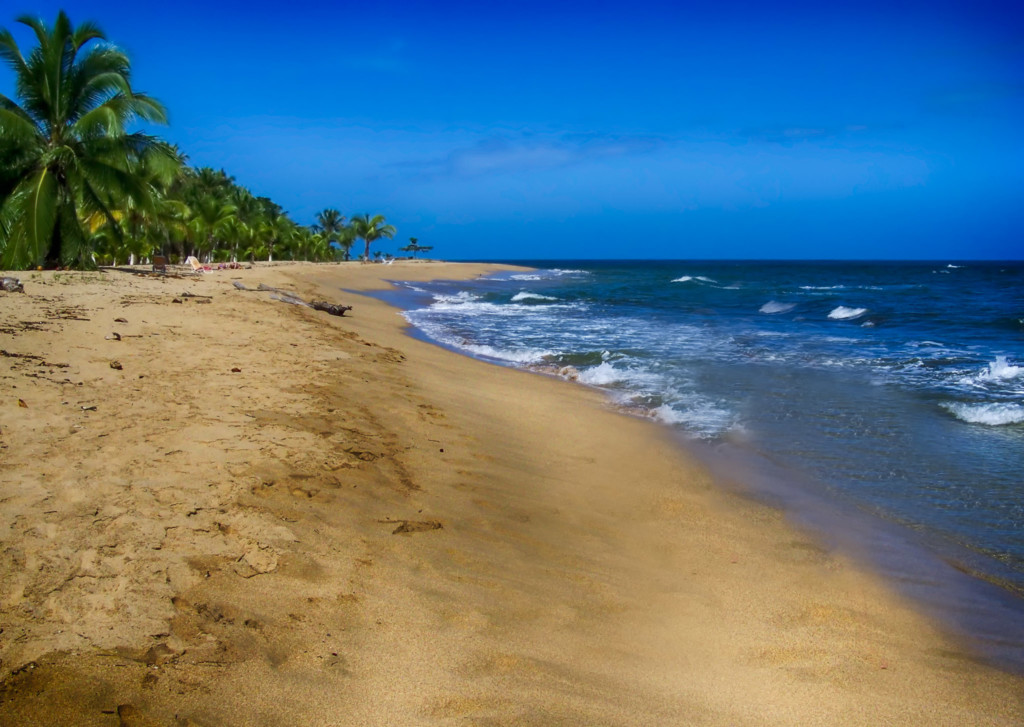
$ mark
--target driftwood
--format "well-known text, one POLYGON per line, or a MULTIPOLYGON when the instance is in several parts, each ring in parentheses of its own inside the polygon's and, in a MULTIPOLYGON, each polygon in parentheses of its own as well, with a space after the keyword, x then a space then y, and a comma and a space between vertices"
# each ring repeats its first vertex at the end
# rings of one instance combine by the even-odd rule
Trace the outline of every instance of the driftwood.
POLYGON ((285 295, 292 297, 299 298, 294 292, 270 286, 263 283, 260 283, 257 288, 257 290, 262 291, 266 291, 273 292, 285 295))
POLYGON ((323 311, 335 316, 344 316, 346 311, 352 310, 352 306, 348 306, 330 303, 320 300, 314 300, 308 305, 315 310, 323 311))
POLYGON ((11 292, 24 293, 24 288, 20 280, 12 277, 3 277, 0 281, 0 289, 6 292, 11 292))
MULTIPOLYGON (((274 299, 291 304, 306 306, 318 311, 322 311, 335 316, 344 316, 346 312, 352 310, 352 306, 336 304, 321 300, 316 300, 309 302, 305 301, 294 292, 270 286, 260 283, 257 290, 267 292, 271 292, 277 294, 270 296, 274 299)), ((242 286, 241 288, 236 281, 235 286, 243 290, 251 290, 242 286)))

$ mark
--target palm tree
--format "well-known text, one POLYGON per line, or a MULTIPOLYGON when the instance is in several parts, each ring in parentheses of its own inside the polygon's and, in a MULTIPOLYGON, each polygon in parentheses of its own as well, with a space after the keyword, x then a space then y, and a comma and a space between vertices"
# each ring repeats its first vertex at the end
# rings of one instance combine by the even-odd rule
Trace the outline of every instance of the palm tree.
POLYGON ((0 93, 0 249, 0 267, 23 268, 38 264, 90 266, 92 237, 81 220, 99 212, 121 234, 113 210, 130 200, 142 208, 152 203, 148 191, 135 170, 141 158, 163 146, 154 137, 125 130, 135 120, 165 123, 167 114, 159 101, 131 89, 129 60, 121 50, 104 42, 107 38, 95 24, 87 22, 75 28, 62 10, 51 28, 37 18, 22 16, 17 21, 34 30, 38 43, 26 59, 9 30, 0 30, 0 57, 14 71, 17 102, 0 93))
POLYGON ((373 242, 381 238, 391 239, 396 233, 396 227, 387 224, 384 215, 376 215, 371 218, 368 214, 354 216, 351 221, 356 237, 364 240, 365 244, 364 260, 369 261, 370 257, 370 247, 373 242))
POLYGON ((420 246, 418 243, 418 238, 410 237, 410 244, 399 249, 399 251, 406 252, 412 252, 415 260, 417 252, 427 252, 432 250, 434 246, 420 246))
POLYGON ((344 261, 350 261, 350 250, 356 239, 356 230, 354 226, 350 224, 342 228, 339 232, 335 241, 340 246, 344 261))
POLYGON ((201 255, 205 253, 207 260, 211 259, 218 244, 224 241, 225 233, 233 232, 233 225, 237 219, 235 215, 235 207, 213 197, 205 197, 192 207, 193 216, 188 224, 188 228, 201 255))

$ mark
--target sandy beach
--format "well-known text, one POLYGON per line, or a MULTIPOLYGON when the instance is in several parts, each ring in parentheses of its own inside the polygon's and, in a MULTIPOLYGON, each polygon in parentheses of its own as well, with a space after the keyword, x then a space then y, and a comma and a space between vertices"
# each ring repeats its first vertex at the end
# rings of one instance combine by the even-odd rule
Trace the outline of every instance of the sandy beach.
POLYGON ((488 265, 400 262, 390 266, 289 264, 166 278, 115 271, 20 273, 26 293, 0 293, 0 700, 0 725, 1018 725, 1024 723, 1024 679, 984 665, 875 575, 790 525, 781 512, 724 490, 656 424, 613 411, 599 393, 563 380, 475 361, 410 337, 396 309, 354 291, 384 289, 394 280, 469 279, 498 269, 488 265), (355 307, 343 318, 280 301, 260 284, 355 307))

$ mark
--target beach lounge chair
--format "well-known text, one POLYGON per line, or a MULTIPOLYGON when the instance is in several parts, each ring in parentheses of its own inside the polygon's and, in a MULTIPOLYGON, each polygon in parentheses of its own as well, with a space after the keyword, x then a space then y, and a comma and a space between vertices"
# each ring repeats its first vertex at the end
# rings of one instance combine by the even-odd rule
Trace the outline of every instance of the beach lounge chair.
POLYGON ((187 264, 189 264, 195 273, 204 273, 205 271, 203 265, 199 262, 197 258, 193 256, 188 256, 186 260, 187 264))
POLYGON ((166 274, 168 261, 166 257, 157 255, 155 255, 152 260, 152 271, 166 274))

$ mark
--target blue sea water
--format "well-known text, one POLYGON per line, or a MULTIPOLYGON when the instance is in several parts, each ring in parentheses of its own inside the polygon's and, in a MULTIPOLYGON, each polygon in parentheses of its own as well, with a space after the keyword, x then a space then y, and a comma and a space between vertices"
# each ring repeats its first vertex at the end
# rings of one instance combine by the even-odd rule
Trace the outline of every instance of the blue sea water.
MULTIPOLYGON (((825 530, 866 528, 865 540, 900 540, 986 582, 998 584, 997 606, 980 630, 1024 659, 1024 420, 1024 262, 871 262, 543 261, 532 272, 504 274, 479 281, 406 285, 417 301, 404 315, 428 338, 468 354, 503 364, 536 368, 603 389, 614 403, 664 423, 720 464, 747 462, 747 474, 772 472, 773 485, 755 485, 797 510, 815 501, 857 517, 812 523, 825 530)), ((942 568, 921 573, 900 565, 903 580, 942 586, 942 568)), ((978 618, 977 593, 950 606, 978 618)))

